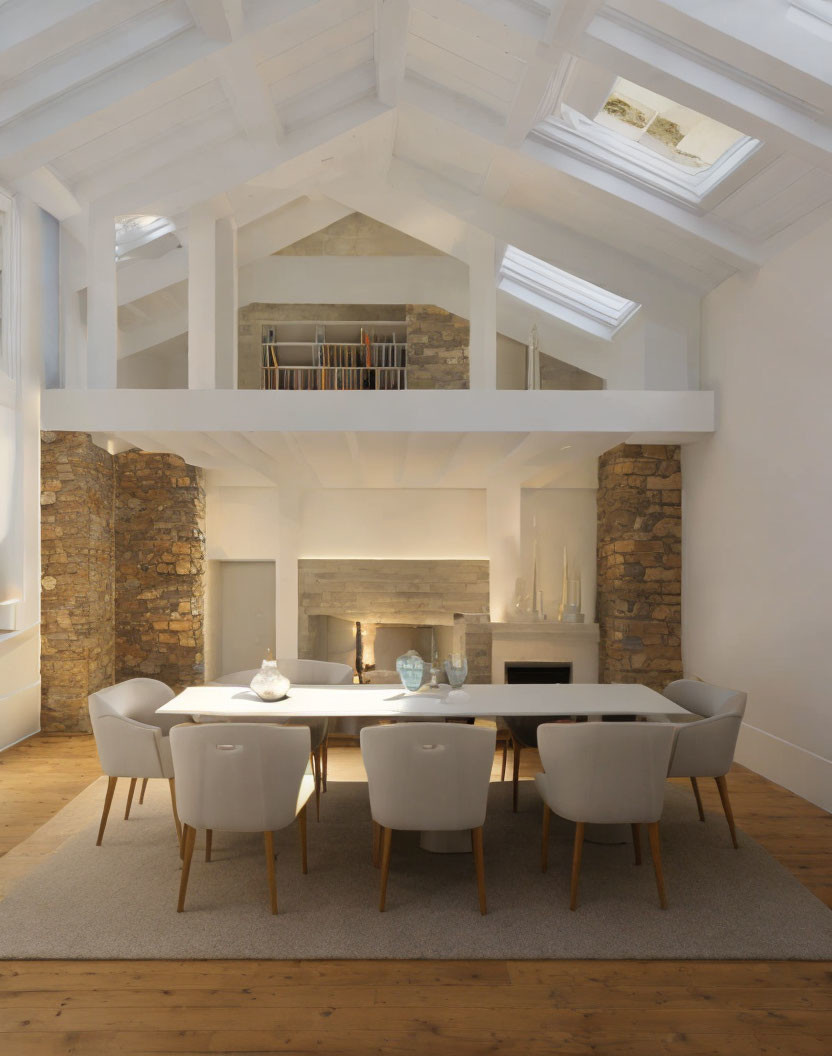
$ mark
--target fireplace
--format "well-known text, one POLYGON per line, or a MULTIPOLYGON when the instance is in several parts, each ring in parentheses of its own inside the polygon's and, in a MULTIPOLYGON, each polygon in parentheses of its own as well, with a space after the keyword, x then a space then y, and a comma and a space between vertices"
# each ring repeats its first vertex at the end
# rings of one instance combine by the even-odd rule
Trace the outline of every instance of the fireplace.
POLYGON ((504 681, 508 684, 568 684, 572 682, 572 662, 526 661, 506 661, 504 667, 504 681))

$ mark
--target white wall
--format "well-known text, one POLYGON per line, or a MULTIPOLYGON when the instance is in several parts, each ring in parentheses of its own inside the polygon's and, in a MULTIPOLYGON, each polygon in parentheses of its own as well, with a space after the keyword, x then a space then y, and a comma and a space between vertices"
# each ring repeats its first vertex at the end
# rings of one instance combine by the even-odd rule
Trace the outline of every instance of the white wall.
MULTIPOLYGON (((19 240, 9 276, 16 288, 10 317, 5 320, 12 349, 10 374, 0 377, 0 402, 14 409, 15 423, 14 485, 10 529, 14 539, 14 552, 22 563, 22 574, 18 578, 20 600, 15 606, 12 620, 14 631, 0 634, 0 749, 37 731, 40 725, 39 636, 40 604, 40 397, 44 363, 57 361, 58 267, 57 221, 20 195, 14 202, 19 224, 19 240)), ((0 496, 0 501, 7 502, 9 496, 0 496)))
POLYGON ((787 250, 754 275, 731 278, 703 301, 702 384, 717 392, 719 419, 714 437, 683 448, 684 514, 683 652, 686 673, 749 692, 748 711, 739 742, 738 760, 827 809, 832 809, 832 696, 830 692, 829 655, 832 638, 832 558, 829 545, 832 520, 832 444, 830 322, 832 294, 832 225, 827 224, 787 250))
POLYGON ((523 571, 529 590, 531 589, 533 542, 537 538, 539 588, 544 592, 544 610, 549 620, 556 620, 562 592, 563 551, 566 546, 571 576, 575 573, 580 575, 582 590, 582 608, 587 624, 595 621, 597 512, 595 489, 584 488, 528 489, 523 491, 521 508, 523 571), (536 517, 536 533, 533 523, 536 517))
POLYGON ((476 559, 488 557, 485 528, 485 494, 484 490, 416 489, 309 490, 302 498, 299 558, 371 558, 430 559, 453 558, 476 559))

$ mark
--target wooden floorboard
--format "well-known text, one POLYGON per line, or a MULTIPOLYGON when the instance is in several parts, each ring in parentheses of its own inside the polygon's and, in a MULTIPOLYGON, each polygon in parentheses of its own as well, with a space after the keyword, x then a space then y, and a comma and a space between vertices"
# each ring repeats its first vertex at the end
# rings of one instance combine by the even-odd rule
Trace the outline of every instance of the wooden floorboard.
MULTIPOLYGON (((0 962, 0 1053, 7 1056, 182 1056, 278 1053, 335 1056, 457 1056, 557 1054, 583 1056, 832 1056, 832 965, 811 962, 617 961, 124 961, 0 962)), ((41 734, 0 754, 0 855, 30 835, 100 774, 91 737, 41 734)), ((736 767, 728 779, 738 826, 760 842, 814 893, 832 907, 832 818, 826 813, 741 767, 736 767)), ((330 750, 331 778, 359 781, 364 775, 356 749, 330 750)), ((708 824, 724 824, 715 785, 702 781, 708 824)), ((534 752, 524 752, 522 773, 528 779, 538 766, 534 752)))

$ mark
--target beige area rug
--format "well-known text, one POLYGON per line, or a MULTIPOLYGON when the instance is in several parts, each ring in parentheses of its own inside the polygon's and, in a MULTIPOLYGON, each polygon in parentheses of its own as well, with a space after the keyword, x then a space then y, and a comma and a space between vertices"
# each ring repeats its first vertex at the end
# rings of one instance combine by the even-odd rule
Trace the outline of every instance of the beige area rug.
POLYGON ((321 823, 309 822, 309 873, 302 876, 296 826, 277 834, 278 917, 269 915, 262 837, 215 833, 212 863, 203 862, 203 835, 198 838, 185 914, 175 913, 180 867, 166 783, 151 782, 144 806, 134 805, 131 820, 122 821, 124 791, 116 797, 102 848, 94 843, 104 790, 104 779, 96 782, 0 863, 6 895, 0 905, 0 958, 707 958, 832 959, 832 913, 759 845, 741 833, 739 851, 732 849, 723 817, 712 815, 701 825, 691 794, 681 787, 669 786, 663 828, 663 853, 670 908, 659 909, 649 856, 636 868, 630 845, 585 844, 579 910, 567 909, 573 826, 553 818, 548 874, 539 872, 540 805, 531 782, 521 784, 521 813, 511 813, 510 784, 492 783, 485 837, 489 915, 479 915, 471 854, 436 855, 420 850, 416 833, 395 833, 386 913, 377 910, 379 872, 370 864, 371 832, 366 783, 332 782, 323 800, 321 823))

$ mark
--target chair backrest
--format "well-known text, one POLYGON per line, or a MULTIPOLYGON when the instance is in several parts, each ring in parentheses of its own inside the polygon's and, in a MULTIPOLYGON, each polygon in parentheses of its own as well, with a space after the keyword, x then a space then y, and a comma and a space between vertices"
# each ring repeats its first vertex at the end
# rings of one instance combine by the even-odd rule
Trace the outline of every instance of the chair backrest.
POLYGON ((214 723, 194 725, 186 724, 173 727, 170 737, 176 783, 177 808, 181 821, 195 828, 216 829, 222 831, 263 832, 281 829, 294 821, 299 793, 310 753, 310 735, 308 727, 294 727, 248 723, 214 723))
POLYGON ((714 685, 694 679, 678 679, 664 688, 663 695, 678 705, 695 714, 705 718, 725 714, 743 716, 745 709, 747 697, 746 693, 714 685))
POLYGON ((175 696, 171 688, 159 680, 139 677, 99 690, 88 696, 88 707, 99 757, 103 770, 112 776, 169 776, 158 740, 174 725, 182 721, 181 716, 161 716, 156 714, 156 710, 175 696))
MULTIPOLYGON (((353 680, 353 669, 346 664, 304 659, 288 659, 278 659, 277 664, 280 671, 295 685, 326 685, 351 684, 353 680)), ((225 674, 213 680, 213 684, 249 686, 259 668, 225 674)))
POLYGON ((548 804, 561 816, 571 821, 593 823, 647 823, 657 821, 662 813, 666 778, 676 728, 668 724, 628 722, 620 723, 587 722, 574 724, 548 723, 540 726, 537 731, 539 752, 545 772, 541 780, 548 804))
POLYGON ((698 721, 677 724, 678 733, 668 774, 674 777, 718 777, 727 773, 732 764, 738 736, 747 701, 746 693, 691 679, 682 679, 671 683, 664 689, 664 695, 693 714, 701 716, 698 721))
POLYGON ((408 830, 457 830, 479 828, 485 819, 489 783, 495 748, 496 730, 489 728, 431 722, 422 722, 368 727, 360 730, 362 756, 367 774, 372 818, 384 827, 408 830))

